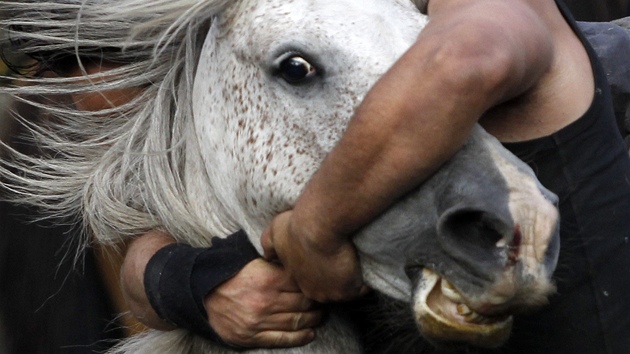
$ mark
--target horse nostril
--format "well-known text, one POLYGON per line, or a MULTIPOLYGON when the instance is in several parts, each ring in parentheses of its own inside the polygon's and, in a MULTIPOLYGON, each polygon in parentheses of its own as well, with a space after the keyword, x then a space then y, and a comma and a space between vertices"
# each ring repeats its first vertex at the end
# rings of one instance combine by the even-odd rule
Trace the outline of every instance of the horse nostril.
POLYGON ((500 227, 498 220, 489 216, 489 214, 485 212, 477 210, 462 210, 449 215, 444 221, 441 226, 444 235, 459 243, 467 244, 471 247, 480 248, 494 248, 503 238, 502 233, 498 230, 500 227))
POLYGON ((465 207, 454 207, 443 214, 438 223, 438 236, 441 247, 448 256, 477 277, 490 280, 494 278, 496 270, 503 267, 505 263, 505 253, 500 249, 501 244, 511 245, 514 238, 515 227, 509 213, 493 212, 487 208, 465 207))

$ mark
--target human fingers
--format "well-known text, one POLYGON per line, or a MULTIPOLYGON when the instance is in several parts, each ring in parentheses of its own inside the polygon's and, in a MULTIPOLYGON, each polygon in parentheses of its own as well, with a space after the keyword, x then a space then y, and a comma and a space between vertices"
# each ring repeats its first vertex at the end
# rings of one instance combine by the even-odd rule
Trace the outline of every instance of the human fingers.
POLYGON ((304 329, 313 328, 320 324, 324 316, 323 311, 316 310, 314 311, 288 313, 279 313, 268 316, 264 322, 257 323, 257 329, 259 332, 268 331, 299 331, 304 329))
POLYGON ((277 215, 272 221, 271 223, 263 233, 261 237, 261 242, 263 249, 263 255, 268 260, 279 260, 279 256, 276 247, 278 247, 277 242, 283 243, 289 236, 288 228, 292 211, 287 211, 277 215))
POLYGON ((246 265, 237 276, 250 280, 247 284, 240 284, 240 287, 244 285, 252 290, 262 293, 270 292, 274 294, 279 293, 301 293, 299 286, 288 271, 281 265, 259 258, 246 265))
POLYGON ((320 324, 324 314, 320 311, 313 311, 309 312, 277 314, 261 319, 255 316, 222 318, 217 322, 218 318, 211 318, 210 322, 214 330, 225 342, 242 347, 284 347, 304 345, 312 340, 314 336, 313 328, 320 324))
POLYGON ((270 263, 262 259, 257 259, 249 263, 234 277, 217 288, 206 297, 204 302, 211 326, 222 339, 229 343, 241 346, 248 344, 251 337, 263 331, 284 331, 314 325, 321 320, 321 312, 315 310, 317 305, 301 293, 286 271, 281 266, 270 263), (309 312, 305 315, 290 315, 290 314, 309 312))
POLYGON ((298 312, 310 311, 318 308, 319 304, 303 295, 302 293, 294 292, 280 292, 275 298, 268 301, 267 312, 269 314, 277 313, 298 312))
MULTIPOLYGON (((292 210, 278 215, 272 221, 271 225, 265 232, 265 240, 267 247, 273 246, 273 255, 278 257, 289 274, 290 279, 294 279, 300 290, 308 297, 319 302, 329 302, 350 300, 366 292, 363 284, 361 269, 354 245, 348 240, 340 241, 322 248, 320 243, 306 237, 292 234, 292 210)), ((271 255, 271 251, 267 251, 267 255, 271 255)))
POLYGON ((358 261, 353 244, 348 243, 341 246, 336 254, 330 255, 320 255, 313 251, 307 260, 292 269, 293 275, 305 296, 319 302, 335 302, 351 300, 360 296, 365 293, 367 288, 363 283, 361 267, 358 261))
POLYGON ((312 329, 305 329, 297 331, 267 331, 256 334, 255 336, 251 338, 251 343, 250 347, 279 348, 297 347, 305 345, 311 342, 315 339, 315 331, 312 329))
POLYGON ((271 226, 264 231, 261 237, 261 243, 263 250, 263 256, 267 261, 277 260, 278 257, 273 244, 273 235, 271 226))

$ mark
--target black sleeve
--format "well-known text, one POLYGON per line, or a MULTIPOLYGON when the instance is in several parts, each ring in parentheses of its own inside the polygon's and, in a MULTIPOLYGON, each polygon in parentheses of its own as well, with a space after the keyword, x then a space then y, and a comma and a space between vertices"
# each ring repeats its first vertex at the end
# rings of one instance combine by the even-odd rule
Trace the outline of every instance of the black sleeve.
POLYGON ((145 290, 152 307, 162 319, 176 326, 190 330, 197 334, 226 345, 210 326, 206 311, 203 304, 204 297, 214 289, 237 274, 247 264, 260 256, 253 246, 245 233, 241 230, 224 239, 213 238, 211 248, 194 248, 188 245, 176 243, 167 246, 161 249, 150 259, 145 270, 144 279, 145 290))

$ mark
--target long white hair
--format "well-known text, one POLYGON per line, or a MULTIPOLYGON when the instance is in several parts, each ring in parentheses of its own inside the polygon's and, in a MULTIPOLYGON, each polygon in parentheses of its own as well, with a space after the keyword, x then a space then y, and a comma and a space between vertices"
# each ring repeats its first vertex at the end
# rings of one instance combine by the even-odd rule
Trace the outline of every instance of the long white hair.
POLYGON ((0 91, 43 110, 48 118, 36 125, 25 121, 37 144, 46 148, 43 156, 28 156, 10 150, 12 158, 2 161, 0 171, 6 179, 5 189, 12 191, 13 199, 40 208, 50 216, 77 218, 102 243, 112 243, 125 236, 136 235, 152 228, 162 228, 174 233, 208 233, 187 197, 184 170, 187 153, 183 141, 192 125, 191 96, 195 68, 205 36, 214 16, 224 10, 231 0, 26 0, 0 2, 0 24, 8 33, 8 42, 3 43, 5 48, 38 59, 41 65, 63 58, 71 60, 83 70, 84 74, 80 79, 25 75, 16 79, 14 85, 1 87, 0 91), (129 103, 103 111, 91 112, 79 111, 66 100, 56 98, 72 94, 125 88, 142 87, 144 91, 129 103), (97 61, 101 59, 121 65, 107 72, 88 75, 82 65, 85 60, 97 61))

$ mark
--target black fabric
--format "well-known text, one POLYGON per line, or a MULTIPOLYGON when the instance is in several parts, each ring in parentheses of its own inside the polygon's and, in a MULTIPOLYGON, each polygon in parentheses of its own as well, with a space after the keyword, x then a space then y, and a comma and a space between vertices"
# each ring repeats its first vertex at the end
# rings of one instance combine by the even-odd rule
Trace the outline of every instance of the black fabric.
POLYGON ((518 317, 515 322, 514 333, 508 344, 507 352, 540 353, 630 353, 630 302, 626 299, 630 288, 630 160, 616 124, 606 75, 595 54, 562 4, 558 4, 585 46, 592 62, 596 88, 591 108, 580 119, 551 136, 526 142, 505 145, 532 167, 543 184, 560 196, 561 234, 561 253, 557 271, 554 276, 559 292, 551 298, 551 303, 534 314, 518 317))
MULTIPOLYGON (((417 341, 412 349, 408 348, 408 343, 415 339, 406 326, 397 330, 383 331, 374 336, 370 331, 378 322, 378 315, 361 312, 356 316, 367 323, 366 336, 369 354, 419 353, 482 354, 625 354, 630 353, 630 302, 626 296, 630 291, 630 161, 615 120, 607 76, 612 77, 613 84, 621 90, 630 80, 626 73, 630 57, 623 56, 615 57, 618 49, 627 46, 626 34, 607 24, 583 24, 606 60, 607 70, 603 69, 593 50, 582 35, 564 5, 558 3, 561 10, 586 47, 592 63, 596 84, 595 96, 589 111, 578 120, 555 134, 536 140, 504 145, 531 166, 542 183, 559 196, 561 220, 561 249, 558 267, 553 277, 559 290, 550 299, 550 304, 532 313, 516 316, 512 336, 503 347, 495 349, 463 348, 458 351, 440 351, 424 341, 417 341), (625 60, 621 67, 614 66, 625 60)), ((401 322, 405 322, 405 316, 401 314, 401 322)))
POLYGON ((620 27, 619 25, 630 26, 630 18, 626 18, 615 23, 594 23, 580 22, 579 26, 582 31, 597 54, 604 68, 609 85, 611 89, 612 99, 618 126, 626 143, 626 147, 630 147, 630 35, 630 29, 620 27))
POLYGON ((102 281, 94 253, 91 249, 85 250, 78 263, 74 264, 74 256, 80 250, 72 240, 77 235, 61 222, 54 227, 37 223, 26 223, 38 213, 26 208, 0 202, 0 319, 5 331, 4 335, 5 343, 0 342, 0 352, 10 354, 84 354, 103 353, 125 336, 121 324, 116 319, 118 314, 112 305, 102 281))
POLYGON ((566 0, 564 1, 574 15, 576 19, 584 21, 608 21, 625 16, 629 9, 628 6, 628 0, 566 0))
MULTIPOLYGON (((94 249, 79 247, 79 230, 74 230, 68 220, 51 219, 46 222, 32 222, 42 216, 37 210, 0 201, 0 320, 2 326, 0 336, 0 354, 83 354, 104 353, 125 336, 118 311, 111 301, 94 249)), ((23 153, 37 158, 38 152, 36 147, 19 138, 22 132, 16 129, 6 142, 23 153)), ((39 112, 31 106, 16 102, 14 109, 22 116, 34 123, 39 122, 39 112)), ((0 180, 0 195, 6 192, 4 181, 0 180)))
POLYGON ((145 290, 152 306, 161 318, 179 327, 188 329, 195 333, 220 343, 225 344, 211 327, 203 303, 205 296, 218 286, 238 273, 246 264, 259 257, 258 253, 242 230, 224 239, 213 238, 211 248, 196 248, 183 244, 171 244, 159 250, 150 260, 146 267, 144 279, 145 290))

